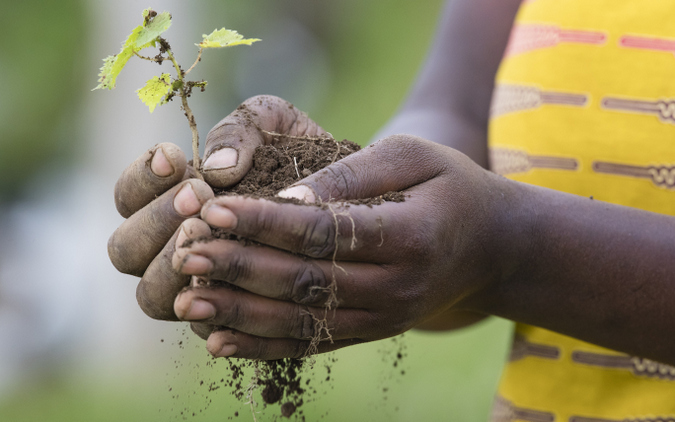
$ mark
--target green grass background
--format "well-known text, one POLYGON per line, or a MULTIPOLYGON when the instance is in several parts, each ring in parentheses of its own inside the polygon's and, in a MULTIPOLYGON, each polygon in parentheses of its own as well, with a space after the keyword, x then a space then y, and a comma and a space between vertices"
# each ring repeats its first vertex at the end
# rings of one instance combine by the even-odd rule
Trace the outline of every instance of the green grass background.
MULTIPOLYGON (((510 323, 495 319, 475 327, 450 334, 406 333, 401 337, 354 347, 318 357, 313 369, 306 374, 317 387, 317 393, 307 396, 310 402, 301 407, 308 421, 423 421, 442 420, 468 422, 486 422, 504 357, 510 323), (325 364, 331 364, 331 381, 326 381, 325 364), (395 368, 396 352, 403 350, 403 357, 395 368)), ((186 334, 181 348, 176 341, 166 343, 167 354, 158 358, 150 365, 135 367, 135 371, 93 378, 79 372, 39 380, 18 389, 0 405, 0 420, 22 422, 45 421, 90 421, 105 422, 128 421, 203 421, 252 420, 250 407, 235 399, 226 387, 208 392, 208 385, 226 378, 230 372, 224 362, 214 362, 207 357, 201 341, 191 334, 186 334)), ((279 407, 274 405, 266 409, 257 408, 259 421, 272 420, 279 415, 279 407)), ((253 372, 247 369, 247 379, 253 372)))
MULTIPOLYGON (((306 112, 337 137, 366 143, 394 112, 404 98, 428 49, 442 5, 440 0, 417 2, 398 0, 345 0, 338 2, 288 0, 203 2, 196 12, 207 14, 190 18, 203 21, 204 32, 215 26, 235 27, 247 36, 256 36, 256 30, 287 8, 313 31, 327 51, 332 75, 324 99, 306 112)), ((319 390, 303 408, 308 421, 413 421, 444 420, 466 422, 481 422, 486 420, 506 353, 510 332, 510 322, 493 319, 474 327, 450 334, 408 333, 398 340, 386 340, 332 353, 332 381, 321 383, 319 390), (403 346, 406 353, 399 366, 394 368, 394 355, 403 346)), ((209 393, 205 385, 229 376, 224 364, 210 365, 201 341, 189 334, 180 334, 162 343, 164 352, 155 357, 139 356, 138 362, 126 362, 124 371, 86 371, 71 362, 66 369, 33 376, 0 401, 0 421, 28 422, 39 421, 163 421, 179 420, 226 421, 239 412, 238 420, 252 420, 248 407, 233 399, 223 388, 209 393)), ((64 61, 53 66, 74 70, 80 79, 67 81, 69 90, 57 83, 40 86, 41 106, 30 109, 24 119, 37 119, 52 113, 67 95, 69 101, 82 101, 95 83, 98 67, 89 67, 90 61, 72 59, 72 18, 81 19, 81 12, 50 10, 37 14, 41 2, 25 2, 35 7, 17 10, 18 18, 42 19, 52 26, 60 24, 67 44, 55 37, 40 40, 65 51, 64 61)), ((232 87, 225 83, 202 95, 212 111, 214 106, 222 116, 241 99, 231 98, 232 87)), ((204 76, 216 86, 220 72, 228 72, 229 64, 214 59, 216 64, 205 67, 204 76)), ((325 379, 325 358, 320 357, 315 366, 313 380, 325 379)), ((272 420, 278 413, 277 407, 258 415, 258 420, 272 420)), ((0 52, 6 58, 12 44, 6 37, 0 44, 0 52)), ((13 143, 11 153, 19 158, 27 153, 13 143)), ((95 29, 85 24, 78 28, 84 34, 95 29)), ((13 62, 15 67, 31 67, 30 63, 13 62)), ((146 4, 139 5, 128 13, 137 14, 146 4)), ((18 4, 5 1, 3 8, 18 4)), ((206 123, 215 124, 214 116, 206 123)), ((101 52, 101 58, 111 52, 101 52)))

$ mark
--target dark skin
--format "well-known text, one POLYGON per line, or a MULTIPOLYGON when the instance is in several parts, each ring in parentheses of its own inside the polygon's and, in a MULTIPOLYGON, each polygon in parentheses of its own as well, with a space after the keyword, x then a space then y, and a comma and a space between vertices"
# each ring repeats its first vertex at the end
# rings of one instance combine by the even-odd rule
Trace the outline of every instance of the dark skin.
MULTIPOLYGON (((152 318, 192 321, 194 331, 207 339, 207 349, 216 356, 268 359, 303 356, 315 331, 314 318, 326 318, 333 340, 319 343, 319 352, 392 336, 412 328, 449 329, 464 326, 491 314, 539 326, 599 345, 675 365, 675 340, 666 334, 674 329, 675 271, 675 218, 613 205, 507 180, 485 170, 488 110, 492 84, 519 1, 455 0, 448 7, 431 55, 406 104, 382 133, 405 132, 422 135, 434 143, 411 135, 393 135, 301 181, 280 195, 298 197, 310 203, 371 197, 393 190, 406 192, 406 202, 344 208, 338 203, 325 208, 235 197, 211 198, 209 185, 199 181, 183 181, 184 155, 165 153, 139 159, 151 164, 119 180, 117 204, 140 203, 129 198, 132 184, 151 188, 170 177, 193 188, 178 195, 173 190, 137 211, 116 231, 110 242, 111 258, 117 267, 134 274, 144 274, 138 290, 139 303, 152 318), (209 232, 209 226, 222 227, 261 244, 247 247, 223 240, 177 248, 187 240, 209 232), (204 275, 239 286, 245 290, 189 286, 191 276, 204 275), (326 287, 334 278, 337 283, 338 308, 325 313, 326 287), (154 234, 152 242, 138 246, 137 231, 154 234), (230 329, 212 332, 212 326, 225 326, 230 329)), ((245 125, 234 113, 208 135, 205 160, 224 144, 236 148, 236 166, 212 171, 207 180, 212 186, 232 184, 251 167, 245 151, 271 139, 245 125)), ((280 99, 267 97, 251 99, 246 105, 255 110, 256 127, 299 135, 323 133, 322 129, 280 99)), ((228 155, 223 158, 212 162, 228 164, 228 155)))

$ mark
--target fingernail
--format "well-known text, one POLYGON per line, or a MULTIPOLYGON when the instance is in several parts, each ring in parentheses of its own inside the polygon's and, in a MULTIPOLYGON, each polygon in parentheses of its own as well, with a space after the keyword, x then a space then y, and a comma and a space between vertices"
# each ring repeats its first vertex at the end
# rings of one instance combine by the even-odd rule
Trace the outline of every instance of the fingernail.
POLYGON ((201 208, 201 204, 192 188, 192 186, 187 182, 174 197, 174 208, 181 216, 189 216, 197 214, 201 208))
POLYGON ((232 344, 225 344, 222 348, 218 353, 214 354, 214 357, 229 357, 233 355, 238 352, 238 348, 236 345, 232 344))
POLYGON ((176 238, 175 244, 177 249, 184 247, 182 246, 189 238, 187 234, 183 225, 181 225, 178 234, 176 238))
POLYGON ((211 260, 203 256, 199 255, 191 254, 187 254, 183 259, 180 271, 186 274, 195 275, 202 275, 207 274, 211 272, 213 268, 213 264, 211 260))
POLYGON ((206 345, 207 349, 212 356, 217 357, 228 357, 233 355, 238 352, 238 347, 234 344, 231 343, 232 337, 231 335, 227 335, 222 332, 218 331, 214 331, 207 340, 206 345))
POLYGON ((152 172, 156 175, 162 177, 166 177, 172 175, 174 172, 174 168, 166 157, 161 146, 155 150, 152 158, 150 166, 152 172))
POLYGON ((227 229, 232 229, 236 227, 237 223, 237 217, 232 211, 227 208, 217 205, 212 205, 208 207, 204 214, 204 220, 210 225, 219 227, 227 229))
POLYGON ((201 299, 192 299, 190 303, 185 306, 187 300, 190 300, 189 297, 182 297, 183 295, 179 295, 174 306, 174 310, 179 319, 186 320, 196 321, 209 319, 215 317, 216 313, 216 309, 211 303, 201 299))
POLYGON ((316 195, 312 189, 305 185, 297 185, 286 189, 279 192, 277 196, 284 198, 295 198, 308 203, 314 203, 316 200, 316 195))
POLYGON ((206 170, 212 170, 223 169, 231 167, 236 166, 238 158, 238 153, 236 149, 229 147, 225 147, 214 152, 207 158, 202 167, 206 170))

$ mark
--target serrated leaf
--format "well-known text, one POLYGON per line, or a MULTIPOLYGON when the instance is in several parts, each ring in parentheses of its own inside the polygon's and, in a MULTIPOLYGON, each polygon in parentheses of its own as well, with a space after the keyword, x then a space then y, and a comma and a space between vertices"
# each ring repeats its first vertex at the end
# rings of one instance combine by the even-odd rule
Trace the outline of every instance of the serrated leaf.
POLYGON ((256 38, 246 39, 236 31, 223 28, 214 31, 209 35, 203 34, 203 41, 196 45, 202 48, 218 48, 239 45, 251 45, 253 42, 262 41, 256 38))
POLYGON ((136 91, 141 101, 149 107, 151 114, 157 106, 163 104, 163 98, 172 91, 171 77, 167 72, 158 77, 156 76, 147 81, 145 86, 136 91))
POLYGON ((116 56, 109 56, 103 59, 104 65, 100 68, 99 79, 99 85, 95 87, 92 91, 98 89, 104 89, 102 88, 112 89, 110 86, 110 81, 111 83, 110 77, 112 70, 112 68, 116 58, 116 56))
MULTIPOLYGON (((137 51, 152 45, 153 47, 157 37, 170 28, 172 22, 170 12, 163 12, 158 14, 147 23, 143 25, 135 42, 134 46, 137 51)), ((144 19, 148 13, 144 11, 144 19)))
MULTIPOLYGON (((167 12, 162 12, 146 23, 135 28, 127 38, 124 43, 120 52, 115 56, 110 56, 104 59, 104 64, 99 75, 99 85, 93 90, 105 88, 110 90, 115 88, 117 77, 131 57, 137 52, 149 46, 154 46, 155 40, 158 36, 169 28, 171 24, 171 15, 167 12)), ((150 9, 143 10, 144 19, 147 17, 150 9)))
POLYGON ((120 52, 115 56, 110 56, 104 59, 104 65, 101 69, 99 84, 100 85, 93 89, 105 88, 111 90, 115 87, 117 77, 128 61, 134 54, 134 46, 140 32, 144 28, 141 26, 137 26, 127 38, 120 52))

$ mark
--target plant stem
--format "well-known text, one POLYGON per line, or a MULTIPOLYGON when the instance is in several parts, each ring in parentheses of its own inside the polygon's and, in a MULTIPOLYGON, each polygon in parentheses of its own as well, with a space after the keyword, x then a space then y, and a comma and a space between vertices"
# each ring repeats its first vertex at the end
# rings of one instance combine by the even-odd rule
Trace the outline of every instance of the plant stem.
POLYGON ((173 64, 176 70, 180 84, 180 95, 184 111, 189 123, 192 134, 193 165, 193 167, 199 172, 201 166, 199 152, 199 134, 198 132, 195 118, 188 104, 187 97, 187 85, 184 79, 184 73, 178 64, 171 50, 167 49, 166 53, 173 64))
POLYGON ((196 65, 200 62, 202 53, 203 52, 203 48, 200 48, 198 54, 197 58, 193 64, 188 69, 184 74, 185 75, 189 74, 196 65))
POLYGON ((148 61, 156 62, 160 62, 156 58, 148 57, 142 55, 135 51, 134 50, 134 54, 141 59, 148 61))

